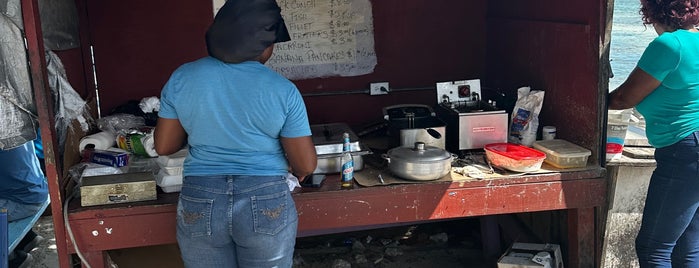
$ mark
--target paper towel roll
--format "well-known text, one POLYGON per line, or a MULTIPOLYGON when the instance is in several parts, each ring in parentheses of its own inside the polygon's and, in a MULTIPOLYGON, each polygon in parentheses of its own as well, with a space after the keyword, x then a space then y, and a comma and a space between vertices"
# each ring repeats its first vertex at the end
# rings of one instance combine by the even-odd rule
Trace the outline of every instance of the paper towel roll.
POLYGON ((116 140, 117 147, 128 151, 136 155, 150 157, 157 157, 158 155, 154 147, 154 141, 153 132, 144 134, 140 133, 126 134, 121 134, 117 135, 116 140))
POLYGON ((78 151, 82 151, 88 144, 93 144, 95 149, 105 150, 114 146, 116 136, 108 132, 101 132, 86 136, 81 139, 79 145, 78 151))

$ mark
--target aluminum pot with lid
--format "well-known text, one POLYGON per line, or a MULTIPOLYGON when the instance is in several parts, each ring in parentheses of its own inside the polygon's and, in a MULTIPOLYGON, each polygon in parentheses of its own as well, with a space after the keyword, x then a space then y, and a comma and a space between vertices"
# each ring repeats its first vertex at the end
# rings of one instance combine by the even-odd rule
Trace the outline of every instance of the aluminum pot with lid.
POLYGON ((425 181, 438 179, 448 174, 451 170, 451 163, 456 156, 451 154, 445 150, 437 147, 425 145, 423 142, 416 142, 414 147, 397 147, 390 150, 381 156, 388 161, 389 170, 395 175, 403 179, 425 181))

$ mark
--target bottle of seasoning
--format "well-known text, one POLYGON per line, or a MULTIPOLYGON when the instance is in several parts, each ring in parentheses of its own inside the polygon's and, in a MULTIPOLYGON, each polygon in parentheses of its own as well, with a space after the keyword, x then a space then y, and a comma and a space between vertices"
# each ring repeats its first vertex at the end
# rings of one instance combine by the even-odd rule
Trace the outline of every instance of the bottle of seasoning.
POLYGON ((343 135, 343 148, 341 156, 341 188, 345 189, 349 189, 353 188, 353 167, 354 169, 353 157, 351 153, 350 142, 349 134, 346 131, 343 135))

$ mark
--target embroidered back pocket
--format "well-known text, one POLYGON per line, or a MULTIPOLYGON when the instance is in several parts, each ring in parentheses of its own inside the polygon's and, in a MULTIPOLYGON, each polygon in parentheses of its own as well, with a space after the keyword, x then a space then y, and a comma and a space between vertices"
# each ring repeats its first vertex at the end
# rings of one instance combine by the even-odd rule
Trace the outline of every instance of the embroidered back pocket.
POLYGON ((275 235, 287 225, 290 211, 290 207, 293 203, 287 201, 290 199, 288 191, 282 191, 275 194, 254 196, 251 197, 251 203, 253 212, 254 230, 257 233, 275 235))
POLYGON ((177 210, 177 218, 178 228, 186 234, 187 234, 191 237, 211 236, 211 218, 213 202, 213 199, 207 199, 193 198, 181 194, 177 210))

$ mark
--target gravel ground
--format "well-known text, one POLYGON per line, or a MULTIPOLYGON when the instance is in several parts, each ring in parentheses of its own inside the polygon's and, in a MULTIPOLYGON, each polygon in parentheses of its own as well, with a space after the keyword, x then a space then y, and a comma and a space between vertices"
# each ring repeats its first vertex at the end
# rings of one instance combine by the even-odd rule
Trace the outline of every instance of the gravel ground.
POLYGON ((51 216, 42 216, 35 225, 33 229, 37 234, 42 236, 45 240, 36 248, 30 252, 33 261, 30 267, 35 268, 46 268, 44 267, 54 268, 58 267, 58 263, 57 250, 55 240, 52 218, 51 216))

